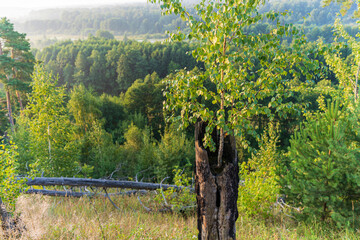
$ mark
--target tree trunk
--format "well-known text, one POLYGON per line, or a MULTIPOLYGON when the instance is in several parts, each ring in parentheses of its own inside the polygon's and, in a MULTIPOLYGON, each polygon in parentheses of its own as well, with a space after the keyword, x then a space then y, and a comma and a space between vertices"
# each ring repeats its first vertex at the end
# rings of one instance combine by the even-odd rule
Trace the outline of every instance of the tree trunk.
POLYGON ((5 92, 6 90, 6 98, 7 104, 8 114, 9 120, 11 127, 12 132, 14 132, 14 122, 12 117, 11 102, 10 97, 10 93, 8 87, 4 87, 6 88, 5 92))
POLYGON ((85 186, 95 187, 116 188, 123 188, 148 190, 167 189, 172 188, 177 191, 185 189, 186 188, 193 192, 193 188, 184 187, 173 185, 162 184, 142 182, 126 181, 119 181, 103 179, 98 179, 76 178, 72 178, 54 177, 50 178, 44 177, 36 177, 32 179, 29 177, 26 183, 29 186, 72 186, 76 187, 85 186))
POLYGON ((21 111, 25 110, 24 109, 22 102, 21 96, 19 91, 17 90, 16 89, 16 93, 20 107, 21 111))
POLYGON ((11 216, 9 212, 7 211, 5 206, 0 197, 0 213, 2 225, 2 229, 7 232, 7 231, 11 230, 14 226, 13 225, 11 216))
POLYGON ((24 226, 20 218, 12 217, 11 215, 6 209, 5 205, 0 198, 0 210, 1 226, 4 232, 4 236, 2 237, 9 238, 10 240, 10 236, 12 236, 16 238, 21 236, 22 231, 24 227, 24 226))
MULTIPOLYGON (((199 233, 198 238, 202 240, 221 240, 236 239, 235 223, 238 217, 237 203, 239 178, 238 173, 239 172, 235 138, 232 136, 226 136, 224 140, 224 150, 220 167, 218 164, 218 156, 217 152, 212 152, 204 148, 202 142, 205 132, 206 122, 198 122, 195 128, 195 146, 196 150, 195 189, 197 195, 198 215, 198 227, 199 233)), ((215 132, 213 138, 217 140, 216 144, 218 149, 219 142, 215 132)))

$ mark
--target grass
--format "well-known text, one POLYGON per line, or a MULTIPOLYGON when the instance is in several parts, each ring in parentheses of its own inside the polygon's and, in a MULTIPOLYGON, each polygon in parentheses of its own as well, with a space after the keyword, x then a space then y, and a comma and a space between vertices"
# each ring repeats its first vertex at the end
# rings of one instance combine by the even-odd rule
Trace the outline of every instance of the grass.
MULTIPOLYGON (((154 212, 150 213, 146 212, 139 202, 136 197, 113 197, 114 201, 120 210, 115 209, 107 199, 101 197, 91 199, 86 197, 78 199, 72 198, 50 197, 35 195, 22 195, 17 202, 17 209, 26 228, 20 239, 197 239, 196 218, 193 214, 188 217, 176 214, 154 212)), ((314 222, 310 224, 298 223, 280 216, 275 220, 264 220, 253 218, 240 214, 237 224, 237 239, 353 239, 360 239, 357 233, 344 230, 337 230, 326 225, 314 222)), ((148 206, 155 206, 151 196, 141 196, 143 203, 148 206)))

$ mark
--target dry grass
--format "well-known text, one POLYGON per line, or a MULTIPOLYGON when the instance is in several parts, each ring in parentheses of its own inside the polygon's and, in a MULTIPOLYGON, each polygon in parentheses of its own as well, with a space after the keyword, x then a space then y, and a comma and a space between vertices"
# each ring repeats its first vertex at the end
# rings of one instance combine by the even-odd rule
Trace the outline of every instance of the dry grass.
POLYGON ((175 214, 155 214, 145 212, 135 197, 120 197, 113 199, 120 208, 120 210, 116 210, 106 198, 97 198, 91 199, 86 197, 78 199, 70 198, 58 198, 35 195, 22 195, 17 202, 17 211, 21 212, 21 217, 26 227, 21 239, 109 239, 192 239, 196 234, 195 221, 194 217, 185 218, 175 214))
MULTIPOLYGON (((92 199, 86 197, 78 199, 73 198, 49 197, 37 195, 22 195, 17 202, 17 211, 21 214, 21 218, 26 226, 26 230, 19 239, 126 239, 197 239, 196 220, 195 216, 186 217, 175 214, 163 213, 150 213, 146 212, 135 197, 117 197, 113 199, 121 210, 116 210, 107 199, 101 197, 92 199)), ((269 220, 265 221, 240 215, 237 224, 237 239, 338 239, 359 239, 358 234, 344 230, 336 230, 320 224, 297 224, 286 219, 269 220)), ((142 200, 148 206, 153 202, 152 198, 143 196, 142 200)))

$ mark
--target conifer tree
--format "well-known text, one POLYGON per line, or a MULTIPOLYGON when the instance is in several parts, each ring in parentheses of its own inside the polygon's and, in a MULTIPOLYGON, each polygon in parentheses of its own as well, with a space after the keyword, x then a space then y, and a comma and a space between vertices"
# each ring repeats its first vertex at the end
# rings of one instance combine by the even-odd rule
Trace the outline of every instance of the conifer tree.
POLYGON ((289 202, 297 207, 301 207, 303 215, 307 218, 318 218, 324 221, 332 220, 340 226, 347 226, 355 228, 359 228, 359 221, 360 205, 357 203, 360 195, 360 174, 359 170, 360 160, 360 140, 359 136, 360 130, 358 112, 350 112, 344 105, 341 109, 339 101, 328 102, 327 110, 322 103, 324 111, 309 117, 308 119, 294 135, 290 141, 289 155, 290 165, 285 172, 287 173, 283 183, 283 190, 286 195, 289 202))
POLYGON ((15 90, 18 97, 21 108, 23 108, 23 106, 19 91, 27 89, 30 81, 30 75, 32 72, 34 64, 34 58, 30 51, 30 44, 25 38, 26 34, 21 34, 15 31, 12 23, 6 18, 2 18, 0 21, 0 80, 4 85, 5 89, 9 120, 13 130, 14 123, 12 115, 10 96, 10 91, 15 90))

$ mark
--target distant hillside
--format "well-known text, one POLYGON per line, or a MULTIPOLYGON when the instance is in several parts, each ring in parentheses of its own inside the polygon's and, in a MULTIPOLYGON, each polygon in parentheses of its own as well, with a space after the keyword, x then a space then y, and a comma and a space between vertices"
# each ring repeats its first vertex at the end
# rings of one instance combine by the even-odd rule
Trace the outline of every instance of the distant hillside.
MULTIPOLYGON (((35 36, 46 36, 65 35, 71 38, 87 37, 89 34, 94 35, 99 30, 109 31, 116 36, 143 35, 147 34, 152 35, 156 34, 164 36, 165 31, 171 31, 181 27, 185 27, 180 18, 176 16, 161 16, 160 10, 159 6, 148 4, 136 4, 130 5, 106 6, 95 8, 55 9, 50 9, 32 12, 27 18, 21 21, 15 22, 16 30, 27 33, 30 37, 35 36)), ((333 4, 326 8, 322 7, 321 0, 273 0, 260 7, 260 12, 266 12, 271 10, 278 11, 288 11, 292 13, 284 19, 285 22, 299 24, 305 27, 307 33, 313 31, 310 35, 313 40, 329 31, 326 25, 332 25, 340 9, 338 5, 333 4)), ((355 20, 351 18, 352 8, 349 13, 343 17, 343 22, 354 26, 355 20)), ((190 6, 199 0, 187 0, 186 3, 190 6)), ((351 32, 357 32, 357 30, 352 29, 351 32)), ((331 36, 327 36, 330 42, 331 36)))
POLYGON ((15 22, 16 29, 21 32, 25 32, 29 35, 37 35, 58 34, 84 36, 90 34, 94 34, 98 29, 110 31, 116 35, 120 35, 127 34, 131 35, 136 34, 146 34, 163 33, 168 30, 181 26, 182 22, 177 16, 161 16, 160 9, 156 6, 148 4, 142 4, 140 5, 131 5, 107 6, 89 9, 88 8, 68 9, 52 9, 36 11, 32 12, 26 21, 22 22, 15 22))

